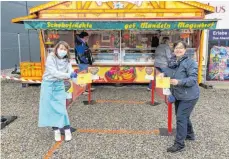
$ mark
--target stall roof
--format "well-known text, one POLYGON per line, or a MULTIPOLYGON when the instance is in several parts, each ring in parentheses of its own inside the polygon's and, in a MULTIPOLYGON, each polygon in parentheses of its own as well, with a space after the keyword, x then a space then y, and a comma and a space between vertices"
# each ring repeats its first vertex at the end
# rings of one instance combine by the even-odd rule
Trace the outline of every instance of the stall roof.
POLYGON ((32 15, 24 16, 12 19, 12 22, 15 23, 21 22, 25 20, 32 19, 38 18, 37 17, 37 15, 35 14, 30 14, 32 15))
POLYGON ((65 3, 67 1, 53 1, 51 2, 50 2, 36 6, 31 8, 29 11, 30 14, 38 12, 42 10, 44 10, 55 6, 59 4, 65 3))
POLYGON ((123 20, 132 19, 136 20, 141 19, 174 19, 178 18, 185 19, 204 19, 205 14, 213 13, 215 9, 214 7, 209 5, 194 1, 135 1, 133 2, 129 1, 118 2, 110 1, 54 1, 39 5, 30 9, 29 12, 30 15, 22 17, 12 19, 12 23, 24 23, 24 20, 35 19, 48 19, 52 20, 61 19, 61 20, 68 19, 80 20, 84 19, 93 20, 102 20, 106 19, 123 20))

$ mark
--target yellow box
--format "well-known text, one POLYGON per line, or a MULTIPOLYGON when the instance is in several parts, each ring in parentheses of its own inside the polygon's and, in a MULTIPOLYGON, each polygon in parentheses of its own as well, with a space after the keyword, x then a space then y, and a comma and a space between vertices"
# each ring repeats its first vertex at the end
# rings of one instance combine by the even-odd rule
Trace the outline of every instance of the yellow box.
POLYGON ((25 79, 37 80, 41 80, 42 78, 42 70, 41 63, 39 62, 22 62, 21 61, 20 66, 21 77, 25 79))

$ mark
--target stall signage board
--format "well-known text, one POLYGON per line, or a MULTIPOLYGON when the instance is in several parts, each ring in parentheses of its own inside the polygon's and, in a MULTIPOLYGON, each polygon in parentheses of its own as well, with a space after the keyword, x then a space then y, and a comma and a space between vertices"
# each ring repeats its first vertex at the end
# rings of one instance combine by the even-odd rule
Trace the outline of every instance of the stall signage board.
POLYGON ((55 30, 106 30, 156 30, 160 29, 161 30, 182 29, 215 29, 217 21, 144 21, 131 21, 100 21, 24 21, 25 28, 28 29, 34 29, 55 30))
POLYGON ((221 40, 219 41, 225 40, 229 40, 229 29, 224 29, 220 30, 222 29, 218 29, 216 30, 210 30, 209 33, 209 40, 212 41, 217 40, 215 41, 221 40))

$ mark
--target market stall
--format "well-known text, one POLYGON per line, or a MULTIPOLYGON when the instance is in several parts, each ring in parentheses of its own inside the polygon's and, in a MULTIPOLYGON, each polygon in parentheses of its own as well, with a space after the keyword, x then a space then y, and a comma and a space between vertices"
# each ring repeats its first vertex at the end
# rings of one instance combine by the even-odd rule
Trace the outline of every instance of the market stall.
POLYGON ((170 37, 171 45, 178 40, 183 39, 188 43, 190 56, 195 58, 199 64, 199 81, 200 83, 202 72, 202 66, 199 59, 202 55, 203 51, 203 34, 202 30, 207 29, 214 29, 218 20, 204 20, 205 15, 214 12, 214 7, 197 2, 189 1, 135 1, 136 2, 127 1, 123 2, 81 1, 74 2, 64 1, 58 2, 51 2, 31 8, 28 16, 11 19, 15 23, 24 23, 25 29, 35 29, 39 31, 41 52, 41 62, 34 64, 38 73, 34 73, 34 69, 33 63, 21 63, 21 76, 27 79, 36 79, 40 78, 44 71, 45 60, 48 54, 53 51, 53 47, 60 39, 68 42, 71 47, 71 63, 77 69, 74 50, 75 44, 75 36, 82 31, 87 31, 90 35, 88 43, 93 55, 95 61, 88 71, 95 77, 94 83, 147 83, 150 81, 146 77, 154 74, 154 53, 156 48, 153 45, 153 37, 158 36, 159 42, 165 36, 170 37))

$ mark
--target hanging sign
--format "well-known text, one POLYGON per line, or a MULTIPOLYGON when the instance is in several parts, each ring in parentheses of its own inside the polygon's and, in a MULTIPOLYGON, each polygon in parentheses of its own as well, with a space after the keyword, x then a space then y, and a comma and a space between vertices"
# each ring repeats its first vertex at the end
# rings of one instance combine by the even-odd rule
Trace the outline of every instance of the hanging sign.
POLYGON ((218 41, 219 40, 229 40, 229 29, 224 29, 220 30, 222 29, 218 29, 216 30, 210 30, 209 33, 209 39, 210 41, 214 40, 218 41))
POLYGON ((32 29, 63 30, 115 30, 162 30, 183 29, 215 29, 217 21, 210 21, 144 21, 112 21, 24 21, 25 28, 28 29, 32 29))

